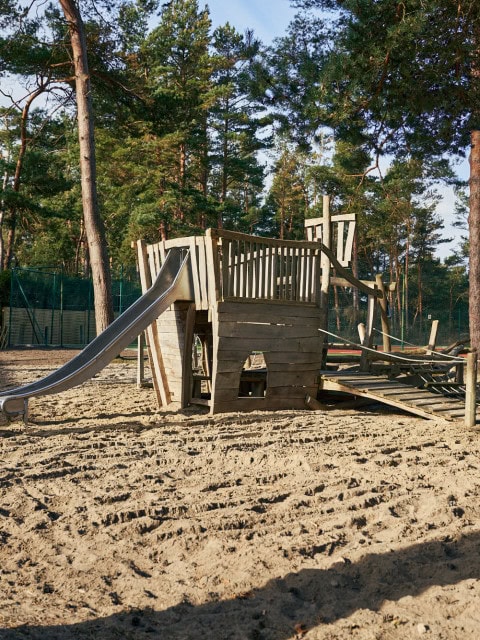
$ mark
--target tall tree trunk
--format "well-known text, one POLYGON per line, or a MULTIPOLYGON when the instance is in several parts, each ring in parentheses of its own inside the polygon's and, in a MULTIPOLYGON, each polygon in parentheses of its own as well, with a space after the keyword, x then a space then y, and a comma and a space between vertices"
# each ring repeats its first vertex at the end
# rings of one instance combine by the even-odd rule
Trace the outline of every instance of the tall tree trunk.
POLYGON ((2 271, 4 267, 4 247, 3 228, 3 224, 5 216, 5 203, 3 198, 3 194, 7 187, 9 177, 7 171, 5 171, 2 182, 2 197, 0 201, 0 271, 2 271))
POLYGON ((83 214, 92 272, 97 335, 113 321, 113 309, 110 267, 104 225, 98 209, 96 182, 96 165, 92 103, 85 31, 79 9, 75 0, 59 0, 69 27, 74 67, 80 153, 80 162, 83 214))
POLYGON ((474 130, 471 134, 470 177, 469 183, 470 189, 469 232, 469 243, 470 247, 469 260, 469 320, 471 347, 477 349, 477 353, 480 353, 480 130, 474 130))

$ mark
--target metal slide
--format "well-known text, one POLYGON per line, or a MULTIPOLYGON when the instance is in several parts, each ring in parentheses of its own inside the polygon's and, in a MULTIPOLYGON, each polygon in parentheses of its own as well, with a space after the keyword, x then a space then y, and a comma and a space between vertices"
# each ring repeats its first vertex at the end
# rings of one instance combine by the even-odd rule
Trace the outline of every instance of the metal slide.
POLYGON ((7 416, 23 415, 26 421, 29 397, 54 394, 79 385, 92 377, 106 366, 162 313, 173 303, 180 300, 194 300, 189 253, 173 247, 169 252, 156 280, 147 292, 124 312, 109 326, 77 355, 60 368, 38 381, 0 393, 0 409, 7 416))

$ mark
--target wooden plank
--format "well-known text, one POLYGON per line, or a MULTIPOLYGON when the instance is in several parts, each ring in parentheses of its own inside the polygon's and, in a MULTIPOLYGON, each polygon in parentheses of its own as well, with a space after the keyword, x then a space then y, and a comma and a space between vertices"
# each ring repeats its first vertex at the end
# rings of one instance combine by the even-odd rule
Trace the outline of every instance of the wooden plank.
POLYGON ((270 317, 276 318, 279 315, 302 319, 305 318, 319 318, 320 314, 318 308, 315 304, 308 304, 286 301, 267 301, 259 302, 250 300, 246 301, 235 300, 219 301, 218 308, 219 315, 226 314, 231 314, 235 316, 239 314, 247 314, 251 317, 256 314, 264 319, 270 317))
POLYGON ((235 245, 232 241, 228 241, 228 261, 229 269, 228 276, 229 278, 227 291, 229 297, 235 295, 235 263, 236 257, 234 249, 235 245))
POLYGON ((185 248, 189 248, 194 240, 200 236, 185 236, 187 237, 174 238, 164 241, 165 249, 169 249, 175 247, 185 248))
MULTIPOLYGON (((346 222, 351 221, 356 221, 356 213, 350 213, 348 214, 335 214, 331 216, 331 222, 338 222, 342 221, 346 222)), ((306 228, 317 226, 324 226, 324 216, 321 217, 309 218, 305 219, 304 223, 306 228)))
POLYGON ((343 260, 341 261, 343 266, 348 266, 352 259, 353 246, 355 234, 356 226, 355 217, 354 220, 350 222, 347 227, 347 235, 344 246, 343 255, 343 260))
POLYGON ((194 294, 195 304, 197 309, 202 309, 202 298, 200 284, 200 278, 198 260, 198 245, 196 237, 192 237, 190 244, 190 259, 191 265, 194 294))
POLYGON ((477 352, 475 348, 469 353, 467 355, 467 360, 465 380, 466 384, 465 405, 465 427, 470 428, 476 424, 476 395, 477 373, 478 362, 477 361, 477 352))
POLYGON ((265 324, 245 322, 228 322, 224 321, 219 323, 219 330, 218 334, 220 338, 236 338, 241 337, 246 340, 253 339, 259 340, 260 338, 285 340, 310 338, 321 339, 318 334, 317 326, 305 326, 300 324, 294 325, 287 325, 265 324))
MULTIPOLYGON (((292 247, 309 246, 314 249, 318 249, 318 242, 309 242, 294 240, 288 240, 262 237, 261 241, 265 246, 276 247, 285 247, 287 246, 292 247)), ((217 229, 216 234, 218 238, 225 238, 233 240, 237 240, 242 242, 249 241, 254 242, 259 240, 259 236, 250 235, 223 229, 217 229)))
POLYGON ((251 351, 249 350, 266 351, 268 352, 273 351, 289 353, 293 352, 304 353, 320 353, 323 343, 320 337, 311 337, 300 339, 279 340, 278 338, 269 339, 267 338, 256 338, 254 335, 246 346, 244 337, 235 337, 231 338, 225 337, 219 337, 219 349, 236 350, 251 351))
POLYGON ((196 245, 198 248, 198 272, 200 284, 201 300, 201 309, 209 309, 209 274, 207 270, 206 244, 208 240, 202 237, 197 237, 196 245))
POLYGON ((240 295, 243 299, 247 297, 248 284, 247 283, 248 275, 247 246, 247 242, 245 241, 240 242, 241 261, 242 265, 241 272, 241 282, 240 295))
MULTIPOLYGON (((227 322, 240 322, 238 323, 250 322, 254 324, 265 325, 269 325, 273 323, 268 322, 268 315, 261 313, 261 307, 256 307, 255 313, 243 313, 239 314, 223 313, 218 314, 220 323, 227 322)), ((295 326, 310 327, 312 331, 312 335, 318 335, 319 320, 318 315, 313 317, 298 317, 294 315, 284 315, 280 313, 273 316, 276 321, 274 324, 278 325, 295 326)))
POLYGON ((192 356, 193 334, 196 310, 194 302, 193 304, 189 304, 185 320, 185 328, 184 343, 182 357, 182 381, 181 404, 182 408, 188 407, 192 394, 192 356))
POLYGON ((348 266, 344 264, 344 239, 345 221, 339 221, 337 225, 336 249, 337 260, 344 266, 348 266))
MULTIPOLYGON (((165 373, 159 339, 157 322, 153 322, 147 329, 148 351, 153 382, 159 406, 170 404, 171 397, 167 378, 165 373)), ((150 272, 148 267, 147 248, 144 242, 138 241, 137 246, 139 267, 142 290, 144 292, 151 287, 152 282, 150 272)))
MULTIPOLYGON (((331 276, 331 284, 337 286, 350 288, 352 286, 351 282, 344 278, 337 276, 331 276)), ((358 281, 369 288, 374 289, 376 282, 374 281, 362 280, 358 281)), ((392 283, 384 284, 384 288, 388 291, 395 291, 397 282, 392 283)))
POLYGON ((252 298, 261 298, 262 296, 261 286, 262 280, 261 271, 262 267, 261 256, 261 250, 259 244, 253 245, 252 267, 253 265, 253 285, 252 298))

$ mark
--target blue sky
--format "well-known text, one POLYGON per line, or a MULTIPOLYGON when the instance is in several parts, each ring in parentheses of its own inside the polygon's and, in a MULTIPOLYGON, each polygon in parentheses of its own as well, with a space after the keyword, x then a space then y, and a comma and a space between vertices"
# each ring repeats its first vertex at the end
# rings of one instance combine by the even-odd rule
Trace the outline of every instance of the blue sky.
POLYGON ((230 22, 240 33, 248 29, 253 29, 256 36, 266 43, 270 43, 275 37, 283 35, 289 22, 295 14, 295 10, 291 8, 289 0, 205 0, 198 3, 201 8, 206 4, 209 8, 212 21, 214 27, 230 22))

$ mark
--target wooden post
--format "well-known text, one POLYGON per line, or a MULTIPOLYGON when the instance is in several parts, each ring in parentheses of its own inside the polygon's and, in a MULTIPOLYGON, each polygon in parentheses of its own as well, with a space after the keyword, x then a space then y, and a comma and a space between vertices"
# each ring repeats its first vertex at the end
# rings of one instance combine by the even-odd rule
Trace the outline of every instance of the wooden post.
MULTIPOLYGON (((321 319, 321 329, 328 332, 328 315, 330 276, 331 265, 329 257, 322 252, 321 257, 321 278, 320 297, 321 319)), ((331 249, 331 226, 330 197, 327 195, 323 195, 323 224, 322 243, 329 249, 331 249)), ((327 354, 328 348, 328 334, 325 334, 325 345, 327 345, 323 350, 322 357, 322 370, 326 365, 327 354)))
MULTIPOLYGON (((373 344, 373 329, 375 310, 376 300, 374 295, 369 295, 368 298, 367 314, 366 331, 363 345, 371 348, 373 344)), ((368 353, 366 350, 362 350, 360 362, 360 370, 364 371, 368 370, 368 353)))
POLYGON ((364 345, 365 343, 366 330, 365 325, 364 323, 359 323, 358 328, 357 326, 360 342, 360 344, 364 345))
POLYGON ((376 274, 376 282, 377 286, 381 292, 382 296, 379 300, 380 309, 381 315, 381 320, 383 344, 383 348, 384 352, 390 352, 391 350, 390 329, 388 317, 388 307, 387 292, 383 283, 382 276, 381 274, 376 274))
POLYGON ((476 394, 477 372, 477 352, 475 349, 467 354, 466 385, 465 410, 465 427, 473 427, 476 423, 476 394))
POLYGON ((145 335, 143 331, 139 335, 137 341, 137 388, 142 388, 144 381, 144 355, 145 339, 145 335))
MULTIPOLYGON (((151 368, 154 387, 156 393, 158 405, 165 406, 171 402, 171 397, 168 384, 168 381, 164 367, 157 322, 156 321, 147 328, 147 349, 151 368)), ((140 240, 137 243, 137 252, 139 263, 140 277, 143 294, 151 287, 152 283, 151 276, 148 265, 147 248, 144 241, 140 240)))
POLYGON ((428 344, 427 349, 427 355, 431 355, 432 351, 435 350, 438 330, 439 322, 438 320, 433 320, 432 323, 430 335, 428 344))
POLYGON ((195 302, 188 306, 185 322, 184 347, 182 361, 183 374, 182 377, 182 385, 181 404, 182 408, 186 408, 190 403, 192 396, 192 387, 193 383, 192 378, 192 352, 194 340, 194 330, 196 314, 195 302))

